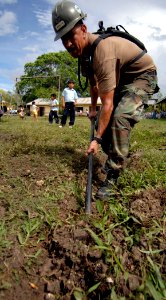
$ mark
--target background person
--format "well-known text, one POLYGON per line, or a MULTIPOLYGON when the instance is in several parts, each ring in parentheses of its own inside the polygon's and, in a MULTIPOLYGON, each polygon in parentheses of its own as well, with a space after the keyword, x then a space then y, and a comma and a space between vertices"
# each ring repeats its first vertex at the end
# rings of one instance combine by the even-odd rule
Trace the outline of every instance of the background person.
POLYGON ((19 107, 18 113, 21 119, 24 119, 25 115, 24 108, 21 104, 19 107))
POLYGON ((1 118, 3 115, 4 114, 2 109, 1 108, 0 106, 0 120, 1 122, 1 118))
POLYGON ((63 115, 62 114, 61 125, 58 127, 64 127, 66 124, 67 119, 68 115, 70 117, 69 126, 71 129, 75 122, 75 106, 77 103, 78 96, 77 93, 74 88, 74 81, 72 80, 68 80, 67 85, 68 83, 68 87, 65 88, 62 93, 62 108, 64 108, 63 115))
POLYGON ((67 51, 75 58, 79 58, 82 62, 82 68, 89 79, 92 107, 89 118, 97 117, 96 108, 98 96, 100 96, 102 104, 98 120, 96 136, 87 149, 87 154, 92 152, 96 154, 101 143, 104 152, 108 155, 104 169, 107 175, 106 180, 98 191, 96 196, 101 199, 106 199, 110 196, 112 185, 116 183, 121 170, 124 169, 129 150, 130 130, 143 116, 144 105, 148 100, 157 90, 157 76, 156 67, 150 55, 144 52, 138 60, 134 61, 136 57, 142 53, 142 50, 133 42, 118 36, 112 36, 101 40, 96 47, 93 57, 93 63, 87 66, 87 60, 91 55, 94 41, 98 38, 98 35, 89 33, 86 26, 83 21, 86 16, 78 6, 73 2, 67 0, 58 2, 52 12, 52 19, 53 25, 56 35, 55 40, 62 39, 62 42, 67 51))
POLYGON ((90 110, 86 109, 86 116, 89 117, 89 111, 90 110))
POLYGON ((38 117, 38 108, 35 102, 36 101, 32 101, 32 116, 35 121, 37 121, 38 117))
POLYGON ((51 124, 53 123, 53 119, 55 119, 56 124, 59 124, 58 110, 59 104, 58 100, 56 98, 56 94, 52 93, 54 94, 51 94, 51 102, 50 104, 51 108, 49 114, 49 123, 51 124))

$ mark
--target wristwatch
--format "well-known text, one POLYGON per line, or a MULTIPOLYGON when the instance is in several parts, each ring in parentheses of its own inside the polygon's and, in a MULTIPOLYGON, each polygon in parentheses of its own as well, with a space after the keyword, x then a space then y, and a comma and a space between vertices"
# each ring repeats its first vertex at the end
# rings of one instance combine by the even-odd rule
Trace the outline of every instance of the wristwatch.
POLYGON ((97 141, 98 144, 102 144, 102 138, 99 138, 95 136, 93 139, 93 140, 97 141))

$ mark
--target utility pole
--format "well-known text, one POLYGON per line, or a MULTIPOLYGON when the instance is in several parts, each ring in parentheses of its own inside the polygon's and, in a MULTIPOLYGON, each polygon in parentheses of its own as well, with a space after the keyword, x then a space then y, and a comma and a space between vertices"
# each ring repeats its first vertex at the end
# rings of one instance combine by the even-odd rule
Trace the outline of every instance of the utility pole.
POLYGON ((0 92, 0 109, 2 109, 2 94, 0 92))
POLYGON ((8 93, 8 94, 10 98, 9 103, 10 107, 9 108, 11 111, 12 98, 12 94, 9 90, 8 93))

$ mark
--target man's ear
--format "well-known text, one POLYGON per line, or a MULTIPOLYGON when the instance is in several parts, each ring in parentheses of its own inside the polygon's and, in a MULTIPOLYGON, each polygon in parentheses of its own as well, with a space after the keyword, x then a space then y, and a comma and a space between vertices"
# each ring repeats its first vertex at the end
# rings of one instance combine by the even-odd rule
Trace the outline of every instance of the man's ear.
POLYGON ((81 25, 81 30, 85 33, 87 33, 87 26, 84 24, 81 25))

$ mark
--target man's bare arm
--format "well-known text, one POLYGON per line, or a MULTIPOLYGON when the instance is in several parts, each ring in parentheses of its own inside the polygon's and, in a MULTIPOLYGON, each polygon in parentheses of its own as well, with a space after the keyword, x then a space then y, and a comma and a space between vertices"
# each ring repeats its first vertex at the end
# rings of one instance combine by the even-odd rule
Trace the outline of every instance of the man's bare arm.
POLYGON ((65 106, 65 102, 64 97, 63 95, 61 99, 62 103, 62 108, 66 107, 65 106))
POLYGON ((96 136, 98 137, 102 137, 103 134, 107 127, 111 117, 113 109, 114 89, 108 93, 103 94, 101 97, 102 106, 100 115, 98 123, 98 128, 96 136))
MULTIPOLYGON (((100 115, 98 123, 98 128, 97 132, 96 137, 101 138, 107 127, 111 117, 113 109, 114 89, 108 93, 106 93, 100 96, 102 102, 102 106, 100 115)), ((97 141, 95 140, 91 142, 89 147, 87 150, 87 154, 91 153, 92 151, 95 155, 98 151, 99 145, 97 141)))

